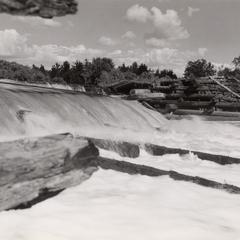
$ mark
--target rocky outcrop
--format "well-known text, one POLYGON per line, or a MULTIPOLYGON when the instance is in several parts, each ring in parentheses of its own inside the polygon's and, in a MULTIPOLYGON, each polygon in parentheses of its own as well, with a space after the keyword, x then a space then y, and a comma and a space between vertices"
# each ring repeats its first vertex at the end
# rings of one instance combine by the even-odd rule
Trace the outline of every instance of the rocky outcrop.
POLYGON ((75 138, 68 134, 65 135, 57 135, 35 139, 27 140, 21 140, 10 142, 0 143, 0 210, 2 210, 16 207, 22 204, 37 201, 37 199, 44 199, 44 196, 58 192, 68 187, 74 186, 79 184, 90 177, 93 172, 98 169, 91 162, 96 160, 99 153, 97 148, 86 140, 81 138, 75 138))
MULTIPOLYGON (((74 137, 70 134, 61 134, 52 136, 37 138, 25 139, 8 142, 0 143, 0 210, 13 209, 22 209, 30 207, 39 202, 56 195, 65 189, 69 187, 77 185, 88 179, 92 174, 100 168, 107 170, 112 170, 133 175, 137 174, 151 177, 168 176, 174 180, 189 182, 203 186, 226 191, 230 193, 240 194, 240 188, 233 185, 213 181, 197 176, 190 176, 174 171, 168 171, 143 165, 122 161, 100 157, 98 148, 101 148, 116 152, 123 157, 130 157, 134 158, 139 156, 139 145, 126 142, 118 142, 107 140, 74 137)), ((171 153, 188 154, 188 150, 171 149, 146 143, 145 148, 149 153, 156 155, 162 155, 171 153)), ((221 160, 220 156, 214 156, 220 164, 230 164, 233 160, 227 159, 221 160)), ((200 153, 200 157, 215 159, 210 155, 203 155, 206 153, 200 153)))
POLYGON ((75 14, 77 11, 77 2, 74 0, 0 0, 0 13, 7 13, 15 15, 22 15, 39 16, 45 18, 51 18, 57 16, 63 16, 69 14, 75 14))
POLYGON ((124 157, 135 158, 139 157, 140 151, 139 146, 136 144, 131 143, 122 141, 115 141, 100 139, 89 139, 96 147, 107 150, 116 152, 117 153, 121 156, 124 157))
POLYGON ((100 156, 98 159, 98 166, 106 170, 110 169, 113 170, 125 173, 132 174, 130 175, 138 174, 152 177, 167 176, 168 176, 172 179, 178 181, 184 181, 193 183, 201 186, 208 187, 221 190, 224 190, 230 193, 239 194, 240 194, 240 188, 236 186, 228 184, 225 184, 210 180, 196 176, 191 176, 179 173, 175 171, 167 171, 143 165, 140 165, 123 161, 117 161, 113 159, 101 158, 100 156))
POLYGON ((145 150, 150 154, 156 156, 162 156, 168 154, 176 154, 183 155, 192 153, 198 157, 199 159, 211 161, 217 163, 221 165, 236 164, 240 164, 240 159, 238 158, 231 157, 227 156, 213 154, 195 151, 193 151, 177 148, 171 148, 157 145, 149 144, 145 144, 145 150))

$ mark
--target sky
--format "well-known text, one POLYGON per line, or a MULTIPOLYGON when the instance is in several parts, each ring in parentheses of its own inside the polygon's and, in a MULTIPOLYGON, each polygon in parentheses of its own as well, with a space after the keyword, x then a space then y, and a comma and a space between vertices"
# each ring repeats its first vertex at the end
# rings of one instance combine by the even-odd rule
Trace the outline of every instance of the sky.
POLYGON ((232 59, 240 54, 240 30, 239 26, 240 18, 240 0, 78 0, 79 5, 77 14, 51 19, 44 19, 37 17, 13 16, 0 13, 0 59, 18 62, 27 65, 38 65, 42 64, 49 68, 56 62, 83 60, 95 57, 111 57, 117 66, 123 63, 130 64, 134 61, 146 64, 152 68, 166 69, 172 69, 181 76, 188 61, 200 58, 205 58, 218 66, 231 64, 232 59))

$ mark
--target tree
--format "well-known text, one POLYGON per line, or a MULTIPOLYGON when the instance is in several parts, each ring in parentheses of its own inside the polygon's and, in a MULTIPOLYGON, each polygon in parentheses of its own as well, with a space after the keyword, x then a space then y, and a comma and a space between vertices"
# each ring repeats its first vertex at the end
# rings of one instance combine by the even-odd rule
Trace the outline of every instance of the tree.
POLYGON ((214 66, 211 62, 207 62, 207 60, 203 59, 199 59, 195 61, 189 61, 186 67, 184 74, 185 77, 188 78, 191 76, 198 77, 204 77, 211 76, 215 75, 216 71, 214 66))
POLYGON ((222 76, 226 78, 233 75, 233 71, 229 68, 227 67, 223 67, 223 66, 219 69, 218 74, 218 76, 222 76))
POLYGON ((240 68, 240 56, 236 57, 235 57, 232 62, 234 64, 235 68, 240 68))
POLYGON ((141 75, 143 73, 148 73, 149 71, 148 66, 147 65, 142 63, 143 64, 140 64, 138 68, 137 75, 141 75))
POLYGON ((61 68, 60 69, 61 65, 59 63, 55 63, 52 67, 50 71, 49 72, 51 78, 59 77, 60 76, 60 72, 61 68))
POLYGON ((84 68, 84 64, 82 62, 78 61, 77 61, 72 65, 71 70, 71 83, 74 84, 85 85, 84 68))
POLYGON ((43 74, 47 74, 46 73, 45 67, 41 64, 40 68, 39 69, 43 74))
POLYGON ((118 67, 119 70, 124 73, 125 72, 130 71, 129 66, 126 66, 124 62, 122 65, 118 67))
POLYGON ((97 83, 97 79, 99 79, 101 74, 103 71, 107 72, 111 72, 114 68, 114 64, 112 60, 113 59, 107 58, 94 58, 92 61, 90 69, 89 68, 90 72, 91 84, 96 85, 97 83))
POLYGON ((165 70, 159 71, 159 69, 157 69, 155 73, 155 77, 156 76, 160 78, 168 76, 172 79, 177 79, 177 75, 172 71, 174 70, 163 69, 165 70))
POLYGON ((99 79, 98 80, 98 84, 102 86, 106 86, 104 85, 117 82, 119 82, 125 79, 124 73, 123 73, 118 69, 114 69, 110 72, 102 71, 102 72, 99 79))
POLYGON ((137 62, 133 62, 131 66, 130 67, 130 71, 135 74, 138 75, 138 63, 137 62))

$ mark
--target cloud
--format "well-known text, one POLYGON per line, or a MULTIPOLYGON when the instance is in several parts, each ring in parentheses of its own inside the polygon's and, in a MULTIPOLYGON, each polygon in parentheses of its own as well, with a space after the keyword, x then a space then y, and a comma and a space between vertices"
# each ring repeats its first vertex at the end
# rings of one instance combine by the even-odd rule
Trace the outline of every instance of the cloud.
POLYGON ((107 56, 111 57, 118 66, 124 63, 128 65, 134 62, 134 61, 144 63, 150 67, 154 69, 173 69, 178 75, 182 75, 186 66, 186 65, 189 60, 193 60, 201 57, 198 52, 198 50, 194 51, 182 51, 178 49, 165 47, 167 48, 162 48, 144 49, 146 50, 141 49, 127 50, 115 55, 113 54, 107 56))
POLYGON ((226 68, 230 68, 228 69, 234 70, 234 68, 233 64, 225 63, 218 63, 214 62, 212 63, 218 71, 223 69, 226 68))
POLYGON ((192 17, 194 13, 201 11, 199 10, 201 9, 197 8, 188 7, 188 16, 191 17, 192 17))
POLYGON ((28 50, 27 43, 26 45, 27 39, 28 38, 24 35, 20 35, 15 29, 8 29, 0 31, 0 56, 4 56, 9 57, 7 56, 17 57, 17 56, 22 54, 22 52, 27 52, 28 50))
POLYGON ((157 31, 161 34, 167 39, 173 40, 186 39, 190 36, 188 32, 182 25, 182 23, 179 17, 177 12, 174 10, 167 10, 165 14, 159 9, 155 7, 151 8, 152 14, 152 20, 155 27, 157 31))
POLYGON ((109 55, 114 55, 112 56, 117 55, 121 55, 122 54, 122 50, 118 49, 117 50, 113 50, 115 51, 109 53, 109 55))
POLYGON ((200 48, 195 51, 182 51, 178 49, 169 47, 159 48, 148 48, 144 49, 136 48, 130 50, 116 49, 111 51, 89 48, 82 44, 74 46, 68 46, 52 44, 40 45, 30 43, 28 37, 19 33, 14 29, 7 29, 0 32, 0 58, 7 60, 16 61, 23 64, 30 65, 34 64, 38 65, 43 64, 49 69, 55 62, 61 62, 66 61, 73 62, 77 60, 91 59, 95 57, 111 57, 118 66, 123 63, 130 64, 135 61, 145 63, 152 68, 169 69, 173 69, 178 74, 182 74, 187 62, 194 59, 202 57, 202 55, 206 53, 207 49, 205 48, 200 48))
POLYGON ((179 75, 181 75, 184 71, 186 64, 190 59, 194 58, 197 54, 197 53, 190 51, 181 51, 177 49, 167 48, 163 48, 161 49, 153 49, 146 54, 146 64, 154 68, 167 69, 172 69, 179 75))
POLYGON ((31 56, 28 57, 25 62, 30 62, 43 63, 49 67, 54 63, 57 62, 61 62, 66 61, 73 62, 77 60, 83 60, 87 58, 91 58, 95 57, 100 56, 102 55, 102 51, 98 49, 86 48, 86 46, 82 44, 75 46, 67 46, 59 45, 50 44, 46 45, 35 45, 31 46, 32 52, 31 56))
POLYGON ((122 35, 122 38, 125 39, 132 39, 136 38, 136 35, 131 31, 127 31, 126 33, 122 35))
POLYGON ((47 68, 56 62, 68 61, 72 62, 76 60, 83 60, 86 58, 91 58, 104 55, 104 51, 98 49, 88 48, 84 45, 80 44, 76 46, 67 46, 51 44, 44 45, 30 44, 28 39, 26 35, 22 35, 14 29, 7 29, 0 32, 0 58, 7 60, 13 60, 27 65, 38 64, 36 65, 44 64, 47 68))
POLYGON ((206 54, 208 50, 207 48, 200 48, 198 49, 198 53, 201 57, 205 57, 206 54))
POLYGON ((151 16, 151 14, 148 9, 144 7, 137 4, 132 6, 127 10, 126 17, 129 20, 133 20, 141 22, 146 22, 151 16))
POLYGON ((116 45, 116 41, 115 41, 109 37, 103 36, 99 38, 99 43, 106 46, 112 46, 116 45))
POLYGON ((208 50, 207 48, 200 48, 199 47, 198 52, 201 57, 204 57, 206 54, 208 50))
POLYGON ((169 44, 169 42, 164 39, 160 39, 153 37, 151 38, 149 38, 145 40, 146 45, 148 45, 154 47, 160 48, 167 47, 169 44))
POLYGON ((56 27, 60 27, 62 24, 59 22, 55 20, 51 19, 46 19, 39 17, 23 16, 18 16, 14 18, 17 19, 15 20, 29 24, 33 26, 39 26, 56 27))
POLYGON ((152 7, 150 10, 144 7, 138 5, 134 5, 127 10, 126 16, 130 21, 134 21, 142 23, 150 22, 153 25, 154 29, 153 33, 146 34, 146 42, 154 46, 162 45, 163 42, 170 41, 168 42, 179 40, 186 39, 190 37, 189 33, 182 25, 181 19, 180 19, 177 11, 173 10, 167 10, 164 14, 160 9, 156 7, 152 7))

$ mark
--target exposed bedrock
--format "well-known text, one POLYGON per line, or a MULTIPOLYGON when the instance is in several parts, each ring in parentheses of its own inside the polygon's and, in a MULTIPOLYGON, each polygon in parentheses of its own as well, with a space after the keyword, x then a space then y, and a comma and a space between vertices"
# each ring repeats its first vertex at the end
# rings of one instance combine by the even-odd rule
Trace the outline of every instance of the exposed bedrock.
POLYGON ((139 157, 140 153, 139 145, 131 143, 122 141, 115 141, 99 139, 95 139, 89 138, 89 139, 96 147, 107 150, 116 152, 117 153, 121 156, 124 157, 135 158, 139 157))
POLYGON ((221 165, 236 164, 240 164, 240 159, 238 158, 228 156, 213 154, 202 152, 189 150, 178 148, 173 148, 167 147, 151 144, 147 144, 143 145, 135 143, 131 143, 123 141, 116 141, 100 139, 86 138, 88 139, 97 147, 103 149, 116 152, 117 153, 121 156, 124 157, 135 158, 139 157, 140 152, 140 148, 144 148, 150 155, 157 156, 162 156, 168 154, 175 154, 184 155, 192 153, 198 157, 199 159, 204 160, 211 161, 221 165))
MULTIPOLYGON (((90 178, 92 174, 100 168, 107 170, 110 169, 116 171, 134 175, 135 174, 144 175, 152 177, 167 176, 177 181, 185 181, 207 187, 224 190, 231 193, 240 194, 240 188, 229 184, 224 184, 206 179, 196 176, 189 176, 173 171, 168 171, 143 165, 135 164, 128 162, 104 158, 99 156, 99 148, 110 150, 115 152, 124 157, 137 158, 140 152, 139 145, 126 142, 75 137, 70 134, 60 134, 46 137, 26 139, 0 143, 0 210, 13 209, 22 209, 30 207, 39 202, 56 195, 66 188, 77 185, 90 178)), ((179 151, 172 149, 170 153, 166 148, 148 144, 145 147, 148 152, 155 155, 162 155, 172 153, 186 154, 190 151, 184 150, 179 151)))
POLYGON ((176 154, 183 155, 192 153, 198 157, 199 159, 211 161, 217 163, 221 165, 234 164, 240 164, 240 159, 238 158, 231 157, 227 156, 213 154, 195 151, 193 151, 177 148, 172 148, 161 146, 150 144, 145 144, 145 150, 150 154, 156 156, 162 156, 168 154, 176 154))
POLYGON ((77 1, 73 0, 0 0, 0 13, 7 13, 15 15, 22 15, 39 16, 45 18, 51 18, 57 16, 63 16, 69 14, 75 14, 77 11, 77 1))
POLYGON ((224 184, 196 176, 190 176, 176 172, 177 171, 167 171, 143 165, 140 165, 123 161, 117 161, 113 159, 101 158, 100 156, 98 159, 98 166, 106 170, 110 170, 109 169, 134 175, 135 174, 137 174, 144 175, 152 177, 157 177, 166 175, 170 177, 172 179, 178 181, 184 181, 193 183, 201 186, 208 187, 216 189, 224 190, 230 193, 239 194, 240 194, 240 188, 236 186, 228 184, 224 184))
POLYGON ((2 210, 16 207, 23 203, 27 203, 39 197, 43 199, 45 195, 60 191, 68 187, 75 186, 88 179, 97 168, 90 162, 94 161, 99 154, 98 150, 95 146, 84 139, 78 138, 74 138, 70 135, 66 134, 67 135, 54 135, 54 136, 28 140, 21 140, 10 142, 0 143, 0 210, 2 210))

